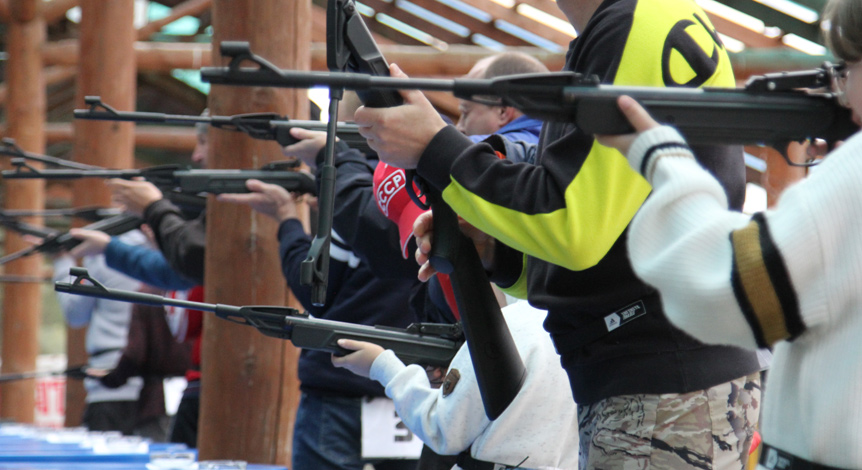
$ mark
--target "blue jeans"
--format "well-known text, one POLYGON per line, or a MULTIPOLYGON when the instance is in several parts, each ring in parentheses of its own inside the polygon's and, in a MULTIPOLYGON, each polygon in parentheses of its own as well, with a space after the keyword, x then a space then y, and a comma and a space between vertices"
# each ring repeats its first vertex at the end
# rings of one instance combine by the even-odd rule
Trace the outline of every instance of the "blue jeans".
POLYGON ((291 470, 361 470, 366 463, 374 464, 375 470, 414 470, 417 464, 417 460, 363 460, 361 456, 361 398, 350 398, 314 395, 303 392, 297 412, 294 430, 291 470))

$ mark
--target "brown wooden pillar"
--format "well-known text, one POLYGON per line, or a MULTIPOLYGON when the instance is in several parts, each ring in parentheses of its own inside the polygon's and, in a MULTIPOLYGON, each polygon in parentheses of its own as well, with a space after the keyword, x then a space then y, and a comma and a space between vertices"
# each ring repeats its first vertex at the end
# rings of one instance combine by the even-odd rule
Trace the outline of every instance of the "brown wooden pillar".
MULTIPOLYGON (((16 140, 19 146, 28 151, 42 153, 44 149, 45 92, 42 70, 41 49, 45 39, 45 25, 40 13, 42 0, 22 0, 9 4, 10 21, 8 25, 8 61, 6 69, 9 94, 8 105, 8 135, 16 140)), ((3 302, 2 373, 28 372, 35 370, 39 346, 38 340, 42 305, 40 283, 3 283, 3 302)), ((5 383, 0 389, 0 417, 23 422, 34 422, 35 380, 5 383)), ((44 205, 44 181, 8 180, 4 182, 4 203, 6 208, 27 209, 42 209, 44 205)), ((40 277, 43 257, 37 255, 23 258, 4 266, 6 274, 40 277)), ((6 230, 5 251, 9 254, 29 246, 16 234, 6 230)))
MULTIPOLYGON (((136 67, 133 46, 135 39, 133 1, 81 0, 80 5, 82 11, 80 43, 81 52, 76 97, 76 108, 84 108, 84 95, 100 95, 104 101, 121 110, 134 110, 136 93, 136 67)), ((113 168, 133 168, 134 130, 132 123, 77 120, 75 124, 74 154, 76 161, 113 168)), ((81 180, 74 183, 73 206, 110 205, 110 192, 102 182, 97 180, 81 180)), ((67 408, 66 425, 75 425, 79 423, 83 404, 84 392, 79 383, 69 382, 77 387, 67 389, 67 408)), ((83 336, 82 332, 71 332, 67 352, 70 364, 83 362, 86 358, 84 351, 83 336)))
MULTIPOLYGON (((296 371, 297 350, 288 342, 266 337, 254 329, 206 316, 202 347, 202 385, 198 445, 200 459, 232 458, 257 463, 289 464, 290 442, 298 394, 296 371)), ((244 207, 217 203, 210 197, 207 210, 207 238, 205 288, 207 301, 244 305, 265 304, 283 305, 285 301, 285 282, 281 273, 276 236, 276 224, 244 207)), ((311 0, 213 0, 213 64, 227 65, 218 53, 218 43, 227 40, 248 40, 254 51, 280 67, 307 70, 310 66, 311 0)), ((213 86, 209 98, 210 112, 215 115, 269 111, 292 116, 309 116, 306 91, 255 87, 213 86)), ((277 144, 254 140, 242 134, 211 129, 209 163, 212 168, 253 168, 283 157, 277 144)))

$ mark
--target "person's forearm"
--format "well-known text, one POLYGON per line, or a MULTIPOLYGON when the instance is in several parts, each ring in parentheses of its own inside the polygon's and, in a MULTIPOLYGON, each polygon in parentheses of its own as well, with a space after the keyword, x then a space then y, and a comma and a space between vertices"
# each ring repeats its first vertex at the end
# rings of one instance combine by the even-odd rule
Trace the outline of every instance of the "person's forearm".
POLYGON ((389 350, 380 355, 372 365, 370 378, 376 380, 385 386, 387 396, 393 400, 395 407, 406 426, 426 444, 436 452, 447 455, 456 454, 469 448, 488 424, 481 401, 469 361, 469 352, 459 351, 449 368, 461 370, 462 377, 456 390, 457 396, 443 397, 439 389, 432 388, 424 369, 417 365, 406 366, 389 350))
POLYGON ((174 270, 160 252, 145 246, 136 246, 126 244, 114 237, 105 249, 106 262, 109 267, 156 288, 167 290, 186 290, 197 284, 193 281, 185 278, 174 270))

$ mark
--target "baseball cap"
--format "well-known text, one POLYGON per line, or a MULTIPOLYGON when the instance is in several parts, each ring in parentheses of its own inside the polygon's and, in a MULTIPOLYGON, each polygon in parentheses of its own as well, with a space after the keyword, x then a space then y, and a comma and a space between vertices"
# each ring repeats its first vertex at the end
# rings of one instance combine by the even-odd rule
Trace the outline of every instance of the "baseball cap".
POLYGON ((373 178, 373 190, 378 207, 384 215, 397 224, 399 231, 402 254, 404 258, 408 258, 407 247, 413 233, 413 225, 415 220, 426 211, 415 204, 410 198, 406 190, 407 177, 404 170, 381 162, 376 167, 373 178))

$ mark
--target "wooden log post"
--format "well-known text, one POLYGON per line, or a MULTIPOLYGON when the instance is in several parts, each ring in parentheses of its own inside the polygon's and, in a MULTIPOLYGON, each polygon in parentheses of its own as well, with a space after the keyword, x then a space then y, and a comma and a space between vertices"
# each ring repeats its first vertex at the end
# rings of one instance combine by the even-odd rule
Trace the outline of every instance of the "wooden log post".
MULTIPOLYGON (((46 102, 41 56, 41 47, 45 40, 45 24, 40 14, 42 0, 23 0, 9 4, 8 47, 9 58, 6 69, 9 94, 8 103, 8 134, 25 150, 41 154, 44 150, 44 126, 46 102)), ((41 283, 37 282, 3 283, 2 373, 21 373, 35 370, 39 346, 39 329, 41 322, 41 283)), ((33 422, 35 410, 35 380, 5 383, 0 389, 0 417, 26 423, 33 422)), ((3 183, 4 193, 3 200, 6 208, 25 209, 42 209, 44 205, 44 181, 8 180, 3 183)), ((42 257, 37 255, 19 259, 4 266, 5 274, 37 277, 41 275, 42 257)), ((19 235, 6 231, 5 251, 9 254, 29 246, 19 235)), ((30 222, 39 223, 37 218, 30 222)))
MULTIPOLYGON (((133 48, 136 35, 133 23, 134 15, 133 2, 123 1, 81 0, 80 5, 82 11, 80 43, 81 52, 76 97, 76 108, 84 108, 84 95, 98 95, 119 110, 134 110, 136 93, 136 66, 133 48)), ((75 124, 74 152, 76 161, 113 168, 133 168, 134 132, 133 123, 77 120, 75 124)), ((110 204, 110 192, 100 180, 79 180, 74 183, 73 206, 98 205, 105 206, 110 204)), ((82 388, 67 388, 66 425, 79 425, 83 407, 84 392, 82 388)), ((81 363, 86 359, 82 332, 72 332, 69 336, 67 351, 70 363, 81 363)))
MULTIPOLYGON (((205 316, 202 349, 202 383, 198 443, 199 459, 238 459, 257 463, 285 465, 290 463, 290 445, 295 412, 299 397, 296 370, 298 351, 289 342, 266 337, 251 327, 235 325, 212 316, 205 316)), ((275 223, 243 206, 218 203, 210 196, 207 206, 205 293, 206 301, 243 305, 266 304, 283 305, 285 301, 285 282, 281 272, 275 223)), ((254 51, 281 67, 308 70, 310 65, 311 0, 213 0, 213 63, 226 65, 227 61, 218 54, 218 43, 227 40, 248 40, 254 51)), ((306 91, 255 87, 213 86, 209 98, 209 109, 215 115, 270 111, 308 119, 308 100, 306 91)), ((210 129, 209 166, 213 168, 254 168, 283 157, 277 143, 254 140, 242 134, 210 129)))

